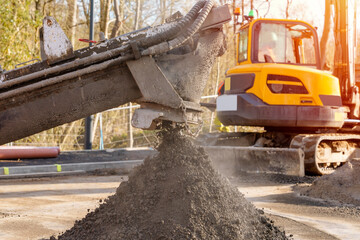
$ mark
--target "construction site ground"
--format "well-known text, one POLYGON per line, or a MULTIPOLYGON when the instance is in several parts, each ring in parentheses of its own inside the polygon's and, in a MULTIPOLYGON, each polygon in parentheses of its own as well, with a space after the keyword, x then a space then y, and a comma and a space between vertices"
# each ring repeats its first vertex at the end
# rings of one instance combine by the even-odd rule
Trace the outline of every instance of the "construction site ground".
MULTIPOLYGON (((48 238, 53 235, 57 235, 73 226, 75 220, 82 219, 88 211, 94 210, 108 196, 114 193, 120 182, 127 180, 127 176, 116 174, 116 170, 75 176, 65 176, 50 178, 6 179, 0 181, 0 239, 35 239, 48 238)), ((316 177, 292 177, 281 175, 239 173, 228 178, 256 207, 263 210, 268 217, 274 221, 276 225, 285 230, 289 237, 290 233, 294 239, 357 239, 360 234, 360 206, 348 205, 301 196, 292 190, 294 186, 304 184, 311 183, 316 177)))

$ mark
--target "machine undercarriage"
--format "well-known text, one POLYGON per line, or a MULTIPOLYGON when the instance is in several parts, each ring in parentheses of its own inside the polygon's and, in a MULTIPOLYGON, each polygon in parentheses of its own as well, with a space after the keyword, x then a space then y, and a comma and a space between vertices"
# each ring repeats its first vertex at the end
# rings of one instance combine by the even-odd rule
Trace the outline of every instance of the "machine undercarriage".
POLYGON ((319 175, 330 174, 349 160, 360 157, 360 135, 354 134, 330 133, 325 133, 301 134, 294 132, 282 132, 278 130, 273 132, 269 131, 259 132, 251 132, 215 133, 200 135, 197 139, 197 143, 206 146, 233 146, 248 147, 251 149, 262 148, 297 149, 301 149, 303 153, 304 163, 306 173, 312 175, 319 175))

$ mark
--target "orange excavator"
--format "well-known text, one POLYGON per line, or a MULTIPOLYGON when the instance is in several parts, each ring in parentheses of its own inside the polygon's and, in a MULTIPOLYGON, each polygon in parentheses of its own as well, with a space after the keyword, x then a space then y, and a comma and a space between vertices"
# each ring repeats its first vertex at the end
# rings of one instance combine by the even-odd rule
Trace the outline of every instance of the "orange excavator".
POLYGON ((354 60, 356 45, 356 0, 336 0, 326 2, 334 8, 334 30, 335 42, 334 69, 332 73, 324 70, 321 65, 319 43, 316 29, 306 22, 297 20, 269 19, 246 17, 247 21, 241 23, 237 38, 236 66, 226 71, 225 93, 218 97, 216 105, 217 116, 224 125, 235 125, 264 127, 264 132, 258 135, 251 144, 267 147, 299 148, 303 150, 305 155, 305 168, 308 173, 315 174, 329 174, 348 160, 357 156, 360 145, 359 127, 360 123, 360 96, 359 91, 360 79, 355 79, 355 67, 354 60))

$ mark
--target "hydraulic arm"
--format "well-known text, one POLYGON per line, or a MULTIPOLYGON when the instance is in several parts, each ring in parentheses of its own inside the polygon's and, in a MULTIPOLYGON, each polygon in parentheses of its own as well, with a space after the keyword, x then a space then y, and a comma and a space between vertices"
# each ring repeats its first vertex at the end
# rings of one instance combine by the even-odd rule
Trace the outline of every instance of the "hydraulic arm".
POLYGON ((334 60, 334 76, 338 77, 340 85, 343 104, 350 107, 350 118, 360 118, 359 112, 360 102, 359 88, 356 84, 355 77, 355 63, 356 41, 356 0, 336 0, 333 2, 335 15, 334 16, 335 51, 334 60))

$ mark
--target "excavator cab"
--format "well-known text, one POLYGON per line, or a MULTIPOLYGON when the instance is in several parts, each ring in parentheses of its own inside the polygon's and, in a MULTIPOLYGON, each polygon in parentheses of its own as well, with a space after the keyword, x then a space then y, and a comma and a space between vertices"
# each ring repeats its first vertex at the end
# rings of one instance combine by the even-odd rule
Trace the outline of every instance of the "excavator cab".
POLYGON ((298 24, 289 24, 267 23, 259 23, 255 29, 255 39, 258 41, 254 41, 254 51, 253 60, 259 62, 272 62, 292 64, 298 64, 316 66, 317 59, 318 55, 316 49, 317 49, 314 40, 314 35, 311 30, 313 30, 304 25, 298 24))
POLYGON ((237 65, 226 72, 225 89, 225 94, 217 98, 217 111, 219 119, 226 125, 264 126, 266 128, 302 128, 306 129, 333 128, 341 128, 347 116, 347 109, 343 107, 338 78, 326 72, 321 70, 318 38, 316 30, 308 23, 296 20, 262 19, 257 19, 241 26, 237 36, 237 65))
POLYGON ((319 47, 317 41, 317 35, 315 30, 305 22, 284 20, 257 20, 242 27, 238 35, 238 64, 261 63, 280 63, 309 66, 316 68, 320 68, 319 53, 319 47))

